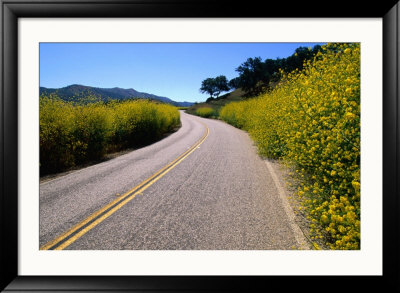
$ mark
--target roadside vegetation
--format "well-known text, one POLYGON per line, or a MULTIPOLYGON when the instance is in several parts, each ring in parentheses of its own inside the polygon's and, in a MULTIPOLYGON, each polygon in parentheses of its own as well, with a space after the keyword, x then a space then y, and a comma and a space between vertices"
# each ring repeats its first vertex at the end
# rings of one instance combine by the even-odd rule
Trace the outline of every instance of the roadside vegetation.
POLYGON ((289 73, 279 70, 280 81, 275 88, 261 94, 255 98, 227 104, 219 111, 220 118, 236 127, 246 130, 257 144, 260 154, 269 158, 279 159, 293 169, 293 182, 298 182, 296 195, 300 205, 299 210, 308 218, 310 225, 310 238, 317 249, 322 245, 331 249, 360 249, 360 48, 359 44, 329 44, 322 47, 314 56, 303 64, 302 69, 297 69, 289 73))
POLYGON ((206 107, 200 107, 196 109, 195 114, 201 117, 206 118, 217 118, 218 116, 218 112, 216 111, 211 107, 210 107, 204 106, 206 107))
POLYGON ((98 101, 95 97, 89 97, 79 102, 67 102, 62 100, 55 95, 40 96, 40 171, 41 175, 63 171, 71 167, 86 163, 90 161, 102 159, 108 153, 119 151, 127 148, 141 146, 157 140, 180 124, 180 116, 177 108, 171 105, 143 100, 113 101, 107 102, 98 101))

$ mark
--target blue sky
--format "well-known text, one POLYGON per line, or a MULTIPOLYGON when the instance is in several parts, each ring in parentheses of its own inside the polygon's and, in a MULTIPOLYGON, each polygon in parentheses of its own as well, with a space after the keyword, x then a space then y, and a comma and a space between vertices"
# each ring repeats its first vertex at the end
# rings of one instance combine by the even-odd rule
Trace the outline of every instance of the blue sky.
POLYGON ((237 76, 235 69, 248 58, 260 57, 264 60, 268 58, 284 58, 290 56, 299 46, 312 47, 317 43, 40 43, 40 86, 51 88, 59 88, 74 84, 108 88, 116 87, 125 88, 132 88, 139 91, 167 97, 177 101, 201 102, 208 98, 208 94, 201 94, 199 90, 202 80, 224 74, 229 80, 237 76))

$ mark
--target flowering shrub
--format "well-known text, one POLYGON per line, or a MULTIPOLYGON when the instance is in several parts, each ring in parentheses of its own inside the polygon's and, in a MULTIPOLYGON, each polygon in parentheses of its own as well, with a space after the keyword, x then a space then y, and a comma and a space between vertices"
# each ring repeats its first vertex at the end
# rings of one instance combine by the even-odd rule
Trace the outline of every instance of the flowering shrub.
POLYGON ((42 174, 59 171, 87 161, 101 158, 108 152, 134 146, 142 145, 160 138, 163 134, 170 131, 180 123, 180 116, 176 107, 165 104, 158 104, 143 100, 134 100, 122 102, 110 102, 106 104, 102 102, 98 102, 83 104, 75 104, 71 102, 65 102, 54 96, 45 96, 40 98, 40 168, 42 174))
POLYGON ((311 239, 315 241, 322 239, 326 240, 326 245, 332 249, 360 249, 360 48, 359 44, 327 44, 312 60, 305 62, 303 70, 285 74, 278 86, 270 92, 250 100, 228 104, 220 110, 220 118, 235 126, 247 130, 257 144, 261 154, 271 158, 278 158, 296 167, 296 173, 301 180, 297 194, 301 201, 302 207, 307 213, 310 223, 311 239))
POLYGON ((207 118, 211 117, 215 115, 215 111, 212 108, 208 107, 201 107, 197 109, 196 108, 195 114, 202 117, 207 118))

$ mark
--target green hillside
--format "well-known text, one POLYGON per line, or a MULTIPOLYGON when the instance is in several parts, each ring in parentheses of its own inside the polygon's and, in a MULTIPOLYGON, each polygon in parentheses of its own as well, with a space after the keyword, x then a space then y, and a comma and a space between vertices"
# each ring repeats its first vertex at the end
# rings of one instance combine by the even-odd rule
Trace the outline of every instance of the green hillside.
POLYGON ((65 101, 73 101, 84 100, 89 97, 93 98, 94 97, 102 101, 121 100, 119 101, 134 99, 147 99, 159 101, 179 107, 188 107, 194 103, 188 102, 177 102, 169 98, 147 93, 137 91, 131 88, 129 89, 117 88, 119 87, 111 88, 100 88, 75 84, 66 87, 60 88, 50 88, 40 87, 40 96, 48 96, 51 94, 55 94, 61 99, 65 101))
POLYGON ((190 107, 186 110, 187 113, 196 115, 196 110, 200 108, 208 107, 213 109, 214 113, 215 114, 211 116, 217 119, 219 111, 222 107, 231 102, 240 101, 244 100, 244 91, 243 91, 239 88, 240 89, 236 89, 229 93, 220 96, 220 97, 213 99, 208 98, 206 102, 198 103, 196 103, 190 107))

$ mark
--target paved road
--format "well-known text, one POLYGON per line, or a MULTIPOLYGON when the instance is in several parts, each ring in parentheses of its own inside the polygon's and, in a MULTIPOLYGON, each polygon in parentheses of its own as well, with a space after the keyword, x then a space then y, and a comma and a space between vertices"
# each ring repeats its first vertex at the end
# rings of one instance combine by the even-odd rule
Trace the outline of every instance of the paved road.
POLYGON ((179 131, 154 144, 99 164, 76 171, 40 184, 40 249, 87 249, 91 250, 112 249, 172 250, 179 249, 197 250, 288 249, 299 246, 303 240, 282 197, 282 187, 277 186, 277 175, 269 165, 259 157, 251 140, 246 133, 222 122, 193 116, 181 112, 182 127, 179 131))

